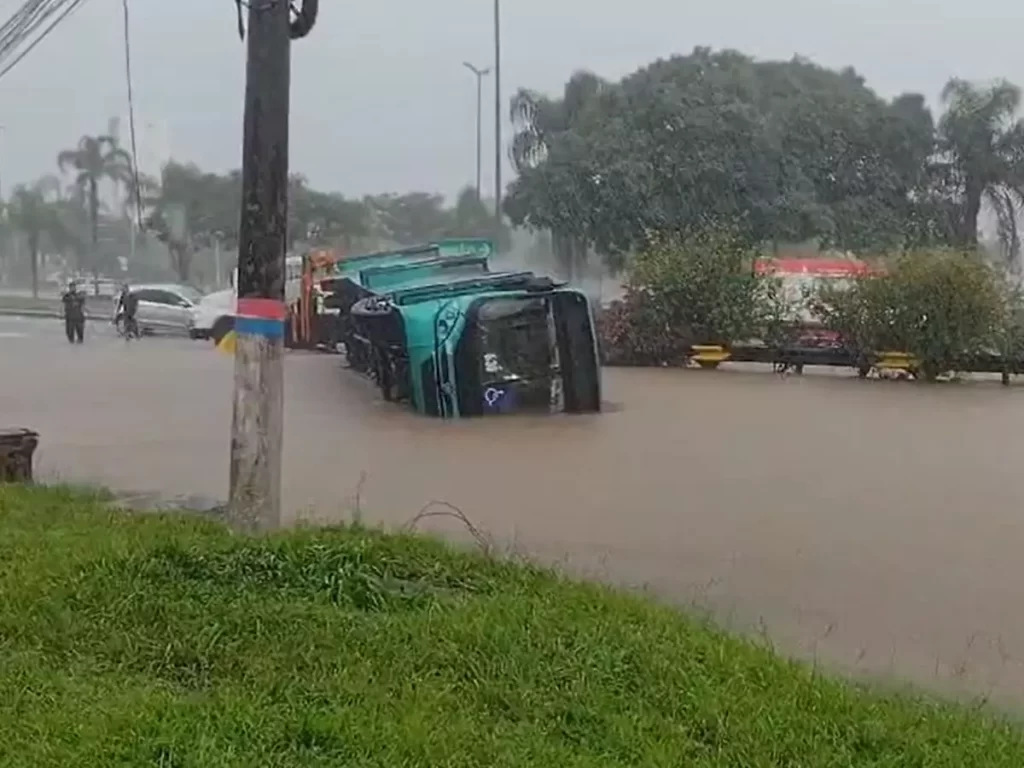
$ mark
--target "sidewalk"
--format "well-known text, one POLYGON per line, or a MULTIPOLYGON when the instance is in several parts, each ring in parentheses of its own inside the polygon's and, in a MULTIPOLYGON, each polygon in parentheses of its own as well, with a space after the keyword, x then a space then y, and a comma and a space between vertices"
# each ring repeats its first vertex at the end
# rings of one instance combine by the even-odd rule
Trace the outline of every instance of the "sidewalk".
MULTIPOLYGON (((34 298, 15 295, 7 295, 0 293, 0 315, 51 318, 59 318, 63 316, 60 299, 45 297, 34 298)), ((111 298, 102 296, 98 297, 90 296, 86 298, 86 319, 91 320, 109 320, 111 316, 111 298)))

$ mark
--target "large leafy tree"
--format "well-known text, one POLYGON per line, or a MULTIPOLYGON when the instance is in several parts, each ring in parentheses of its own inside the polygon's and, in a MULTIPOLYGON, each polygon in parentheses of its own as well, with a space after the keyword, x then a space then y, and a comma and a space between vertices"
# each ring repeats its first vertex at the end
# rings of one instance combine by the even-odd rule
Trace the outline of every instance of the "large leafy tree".
POLYGON ((311 188, 305 177, 295 174, 289 179, 289 245, 301 241, 316 245, 339 245, 348 250, 370 234, 370 222, 367 209, 359 200, 346 199, 342 194, 321 192, 311 188))
POLYGON ((74 172, 74 184, 82 190, 88 202, 92 244, 94 251, 98 248, 101 205, 99 194, 99 187, 104 178, 131 188, 133 176, 131 155, 119 147, 115 137, 107 135, 91 136, 82 136, 76 148, 61 151, 57 157, 57 163, 61 173, 74 172))
POLYGON ((39 259, 41 247, 48 237, 52 243, 59 244, 67 234, 61 215, 58 197, 60 189, 59 182, 51 177, 45 177, 30 185, 22 185, 15 188, 8 206, 8 220, 12 229, 24 236, 27 245, 30 263, 32 292, 34 297, 38 297, 39 279, 39 259))
POLYGON ((653 232, 686 233, 714 221, 724 221, 762 242, 797 241, 814 238, 827 245, 860 250, 898 247, 906 243, 904 219, 923 196, 921 167, 934 148, 930 114, 913 95, 888 103, 869 90, 854 70, 831 71, 798 58, 787 62, 759 62, 735 52, 697 49, 691 54, 656 62, 612 85, 588 75, 574 75, 560 101, 519 93, 512 105, 521 126, 512 144, 519 172, 508 197, 506 210, 514 222, 592 244, 605 253, 633 250, 653 232))
POLYGON ((494 216, 480 198, 475 187, 467 186, 461 190, 456 200, 452 215, 452 223, 450 233, 453 236, 486 237, 492 235, 494 231, 494 216))
POLYGON ((413 244, 431 241, 443 237, 450 231, 452 224, 451 211, 445 207, 445 201, 443 195, 423 192, 412 192, 404 194, 388 194, 371 196, 364 199, 370 226, 382 240, 403 244, 413 244))
MULTIPOLYGON (((174 271, 183 282, 189 279, 195 254, 200 249, 213 245, 215 240, 223 247, 230 248, 238 246, 241 198, 241 174, 236 170, 223 175, 205 172, 195 165, 170 162, 163 168, 160 180, 144 183, 143 202, 147 225, 168 248, 174 271)), ((327 193, 312 189, 303 175, 293 174, 289 179, 288 248, 301 244, 318 245, 340 245, 349 248, 370 234, 370 217, 367 209, 361 202, 348 199, 338 193, 327 193)))
POLYGON ((973 247, 978 243, 978 220, 984 204, 988 203, 995 214, 1001 240, 1011 262, 1019 270, 1020 238, 1017 225, 1017 215, 1024 201, 1024 122, 1017 117, 1022 97, 1020 88, 1006 81, 980 86, 955 78, 948 82, 943 91, 945 110, 937 126, 944 179, 958 209, 957 234, 962 245, 973 247))

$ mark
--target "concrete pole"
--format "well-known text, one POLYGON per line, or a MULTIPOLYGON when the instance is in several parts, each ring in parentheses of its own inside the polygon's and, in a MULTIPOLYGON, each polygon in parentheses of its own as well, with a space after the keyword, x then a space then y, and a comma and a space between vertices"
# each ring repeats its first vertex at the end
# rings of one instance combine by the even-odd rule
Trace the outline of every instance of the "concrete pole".
POLYGON ((482 79, 490 73, 490 68, 479 68, 468 62, 464 62, 464 66, 476 77, 476 159, 475 188, 478 201, 482 199, 482 92, 482 79))
POLYGON ((502 120, 503 114, 501 88, 501 53, 500 0, 494 0, 494 42, 495 106, 495 235, 496 241, 501 230, 502 218, 501 206, 502 202, 502 120))
POLYGON ((475 186, 478 202, 481 198, 482 155, 482 75, 478 74, 476 78, 477 93, 476 94, 476 165, 475 186))
POLYGON ((287 210, 288 146, 290 70, 289 2, 256 2, 249 4, 243 147, 243 186, 238 266, 238 302, 235 327, 236 347, 230 473, 229 516, 232 523, 245 530, 267 530, 281 525, 281 471, 283 424, 283 386, 284 286, 287 210))
POLYGON ((133 214, 129 219, 130 233, 129 267, 135 264, 137 249, 137 241, 136 218, 133 214))
POLYGON ((222 279, 221 258, 221 243, 220 234, 218 233, 214 235, 214 240, 213 244, 214 248, 214 265, 215 269, 214 282, 214 288, 218 290, 220 289, 222 279))

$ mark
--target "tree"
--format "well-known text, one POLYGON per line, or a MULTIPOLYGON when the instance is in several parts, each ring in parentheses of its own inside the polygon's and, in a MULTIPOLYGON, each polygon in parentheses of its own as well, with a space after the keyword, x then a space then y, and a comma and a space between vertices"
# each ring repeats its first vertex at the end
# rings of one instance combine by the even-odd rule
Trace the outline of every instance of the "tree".
POLYGON ((302 175, 294 174, 289 182, 289 240, 290 246, 297 241, 304 241, 314 245, 339 245, 349 251, 356 240, 367 237, 370 233, 370 223, 367 209, 360 201, 346 199, 342 194, 320 192, 309 187, 307 180, 302 175))
POLYGON ((494 232, 494 217, 480 198, 475 187, 467 186, 461 190, 456 200, 455 206, 452 212, 452 227, 449 233, 453 236, 484 237, 492 236, 494 232))
POLYGON ((39 258, 42 241, 48 236, 56 240, 63 234, 63 227, 59 214, 59 209, 54 199, 59 191, 59 183, 51 177, 45 177, 30 185, 22 185, 15 188, 8 206, 8 215, 11 227, 25 236, 29 253, 33 297, 38 297, 39 275, 39 258))
POLYGON ((995 213, 1001 241, 1012 264, 1019 271, 1020 240, 1016 220, 1018 212, 1024 202, 1024 122, 1016 117, 1021 104, 1021 89, 1003 80, 987 86, 978 86, 954 77, 946 84, 942 96, 946 109, 939 122, 939 139, 946 181, 959 207, 957 234, 961 245, 972 248, 978 244, 978 220, 983 204, 987 202, 995 213))
POLYGON ((598 190, 596 173, 587 173, 585 157, 588 149, 573 136, 582 132, 585 121, 596 113, 599 97, 606 91, 607 83, 592 73, 583 70, 573 73, 563 90, 562 99, 554 100, 527 89, 520 89, 510 100, 510 117, 515 128, 510 149, 511 160, 520 177, 512 184, 504 205, 505 212, 514 223, 550 231, 555 259, 560 271, 571 279, 586 260, 589 240, 600 239, 589 235, 585 220, 594 213, 593 198, 598 190))
POLYGON ((856 279, 849 286, 822 285, 813 293, 810 308, 824 327, 839 333, 846 347, 860 354, 868 355, 881 350, 904 350, 918 361, 917 374, 930 380, 943 373, 959 371, 965 361, 982 351, 999 349, 1020 335, 1013 330, 1013 311, 1020 306, 1007 278, 976 252, 943 249, 905 252, 888 260, 884 272, 856 279))
POLYGON ((81 138, 76 148, 62 151, 57 155, 57 163, 62 174, 72 169, 75 173, 74 183, 87 195, 93 250, 98 248, 100 211, 99 184, 104 179, 110 179, 116 183, 131 186, 133 177, 131 156, 118 146, 116 138, 108 135, 92 136, 85 135, 81 138))
POLYGON ((445 236, 452 226, 451 212, 445 208, 444 197, 439 194, 420 192, 402 194, 390 194, 370 196, 364 199, 369 219, 380 238, 404 245, 409 245, 432 241, 445 236))
POLYGON ((193 164, 183 164, 171 161, 164 166, 158 183, 148 182, 149 192, 143 194, 143 208, 146 212, 145 224, 168 249, 172 268, 180 281, 186 283, 190 280, 193 257, 197 248, 211 245, 215 238, 226 244, 237 242, 241 200, 240 175, 233 173, 226 176, 204 172, 193 164))
POLYGON ((685 234, 715 221, 740 230, 755 241, 774 244, 815 239, 825 246, 861 250, 888 250, 906 245, 905 220, 928 192, 923 166, 934 150, 934 136, 923 100, 910 94, 890 103, 873 93, 854 70, 831 71, 799 58, 783 62, 759 62, 734 51, 713 52, 698 47, 691 54, 658 61, 615 83, 604 83, 589 75, 575 74, 558 101, 520 92, 513 100, 513 115, 520 127, 513 141, 513 159, 520 171, 507 196, 506 211, 515 224, 550 230, 559 238, 587 244, 606 254, 620 254, 641 248, 650 233, 685 234))
POLYGON ((693 344, 728 344, 739 340, 760 339, 770 343, 779 341, 787 307, 777 281, 770 277, 757 274, 752 266, 759 254, 756 246, 732 229, 713 226, 707 229, 691 231, 682 237, 654 238, 639 251, 622 299, 600 313, 599 331, 605 360, 612 364, 634 364, 657 365, 683 363, 693 344))

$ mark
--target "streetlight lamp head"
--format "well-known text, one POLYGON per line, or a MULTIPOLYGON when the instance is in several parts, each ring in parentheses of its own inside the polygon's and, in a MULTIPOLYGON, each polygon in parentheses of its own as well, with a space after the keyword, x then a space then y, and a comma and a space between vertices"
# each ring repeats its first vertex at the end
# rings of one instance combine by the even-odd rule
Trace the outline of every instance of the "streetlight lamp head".
POLYGON ((463 66, 465 67, 475 75, 479 78, 488 75, 491 71, 491 67, 481 69, 473 65, 472 63, 464 61, 463 66))

